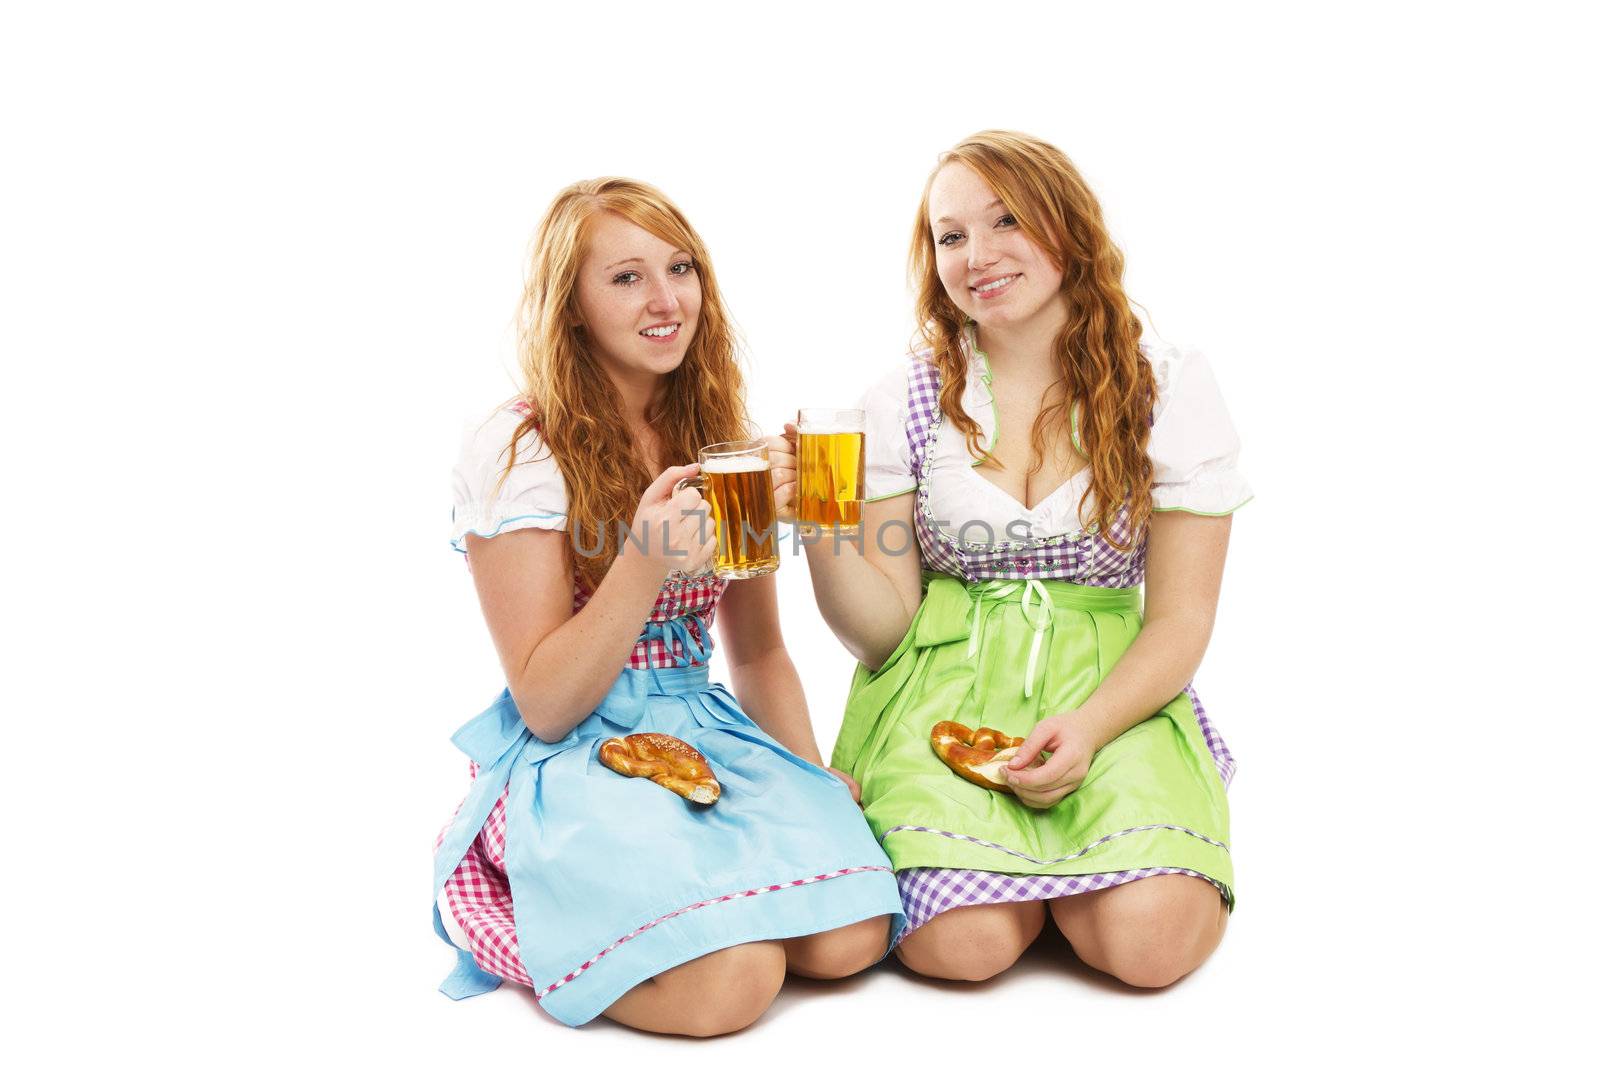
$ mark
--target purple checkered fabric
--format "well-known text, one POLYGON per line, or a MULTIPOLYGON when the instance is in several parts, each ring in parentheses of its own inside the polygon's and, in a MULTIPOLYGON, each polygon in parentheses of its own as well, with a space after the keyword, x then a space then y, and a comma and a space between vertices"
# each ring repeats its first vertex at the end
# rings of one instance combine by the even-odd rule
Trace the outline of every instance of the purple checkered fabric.
POLYGON ((1178 874, 1201 878, 1211 882, 1226 896, 1227 888, 1197 872, 1183 868, 1159 867, 1078 875, 1023 876, 978 870, 920 867, 897 871, 896 877, 907 921, 900 934, 900 940, 940 914, 953 908, 977 904, 1008 903, 1053 899, 1111 887, 1155 875, 1178 874))
POLYGON ((1184 688, 1183 692, 1189 697, 1208 749, 1213 758, 1225 789, 1230 785, 1236 766, 1234 757, 1207 714, 1192 684, 1184 688))
POLYGON ((1110 841, 1136 833, 1158 830, 1169 830, 1187 834, 1228 852, 1227 843, 1213 839, 1190 828, 1173 824, 1154 824, 1130 827, 1102 837, 1068 855, 1046 858, 1037 858, 1000 844, 972 836, 929 827, 904 824, 892 827, 880 836, 880 841, 897 832, 922 832, 975 844, 996 850, 1041 866, 1047 866, 1079 858, 1096 848, 1110 841))
MULTIPOLYGON (((1126 551, 1116 548, 1096 526, 1072 533, 1022 541, 966 542, 933 514, 928 500, 932 461, 944 415, 939 405, 940 372, 925 352, 913 359, 908 379, 908 414, 906 431, 916 483, 915 528, 925 567, 969 582, 1023 578, 1054 579, 1094 587, 1129 588, 1144 582, 1148 536, 1143 536, 1126 551)), ((1101 889, 1156 875, 1177 874, 1205 878, 1201 873, 1183 868, 1158 867, 1074 875, 1019 875, 977 870, 923 867, 898 871, 897 880, 908 919, 902 938, 947 909, 975 904, 1045 900, 1101 889)), ((1236 762, 1191 685, 1184 688, 1225 789, 1231 782, 1236 762)), ((1119 542, 1130 543, 1130 514, 1126 504, 1116 514, 1110 531, 1119 542)), ((896 826, 883 835, 913 830, 963 837, 933 828, 896 826)), ((1226 897, 1231 900, 1231 889, 1207 878, 1226 897)), ((962 838, 1018 855, 998 844, 962 838)), ((1150 828, 1134 828, 1113 836, 1150 828)))
POLYGON ((1131 546, 1127 552, 1119 549, 1095 526, 1069 533, 1018 541, 997 540, 978 543, 961 540, 958 529, 933 514, 928 499, 932 459, 944 417, 939 405, 940 371, 929 358, 914 358, 908 377, 908 414, 906 430, 910 450, 912 472, 917 481, 915 528, 924 563, 931 569, 970 581, 1028 578, 1065 580, 1079 585, 1120 588, 1136 586, 1144 580, 1147 537, 1132 543, 1129 509, 1125 505, 1116 514, 1110 532, 1116 540, 1131 546))

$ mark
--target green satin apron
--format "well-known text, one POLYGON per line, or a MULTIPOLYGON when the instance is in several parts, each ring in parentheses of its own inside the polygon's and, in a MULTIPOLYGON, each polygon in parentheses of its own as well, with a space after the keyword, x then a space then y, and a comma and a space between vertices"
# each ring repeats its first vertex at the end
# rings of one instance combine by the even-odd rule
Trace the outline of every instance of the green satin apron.
POLYGON ((1023 737, 1044 717, 1080 707, 1131 644, 1141 628, 1140 589, 1112 589, 1033 579, 964 582, 946 574, 924 574, 925 596, 905 638, 879 671, 857 668, 832 764, 858 779, 867 818, 896 868, 941 867, 1042 875, 1084 874, 1166 867, 1196 871, 1221 886, 1231 908, 1233 901, 1228 815, 1224 787, 1188 695, 1182 694, 1098 751, 1083 784, 1052 807, 1041 811, 956 776, 935 754, 929 740, 934 724, 947 719, 1023 737))

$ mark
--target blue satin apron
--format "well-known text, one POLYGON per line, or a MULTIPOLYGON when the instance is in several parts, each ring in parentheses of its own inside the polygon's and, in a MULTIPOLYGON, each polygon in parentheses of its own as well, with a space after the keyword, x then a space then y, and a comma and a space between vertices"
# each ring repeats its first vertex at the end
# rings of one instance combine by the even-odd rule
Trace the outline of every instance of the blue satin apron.
MULTIPOLYGON (((440 989, 455 1000, 489 991, 500 984, 449 939, 438 911, 438 896, 508 786, 506 867, 521 958, 542 1007, 568 1026, 588 1022, 636 984, 691 959, 737 944, 807 935, 889 913, 896 934, 904 916, 889 861, 841 780, 790 752, 759 728, 703 665, 624 670, 597 709, 557 743, 544 743, 529 733, 508 691, 454 734, 453 742, 480 767, 472 788, 434 856, 434 927, 458 952, 458 965, 440 989), (712 806, 698 806, 648 780, 621 776, 600 764, 596 754, 603 739, 638 732, 661 732, 681 738, 705 755, 722 786, 722 797, 712 806)), ((652 624, 646 633, 689 648, 690 635, 680 620, 652 624)))

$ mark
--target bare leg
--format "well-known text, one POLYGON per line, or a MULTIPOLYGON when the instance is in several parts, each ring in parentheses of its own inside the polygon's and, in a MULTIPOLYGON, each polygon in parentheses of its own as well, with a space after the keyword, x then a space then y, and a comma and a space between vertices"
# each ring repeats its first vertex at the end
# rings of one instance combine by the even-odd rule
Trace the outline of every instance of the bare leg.
POLYGON ((1135 987, 1157 988, 1168 986, 1197 968, 1218 946, 1226 925, 1227 910, 1216 888, 1203 879, 1176 874, 1149 877, 1119 886, 1048 901, 1052 917, 1079 957, 1086 963, 1135 987))
POLYGON ((708 1037, 735 1032, 749 1026, 765 1012, 780 990, 785 974, 785 953, 781 942, 752 942, 727 948, 690 961, 645 981, 627 992, 602 1013, 608 1018, 635 1029, 658 1033, 708 1037))
POLYGON ((952 909, 937 916, 904 939, 895 951, 908 968, 924 976, 963 981, 982 981, 1010 968, 1043 929, 1045 910, 1043 902, 1028 902, 970 905, 952 909))
POLYGON ((890 917, 884 914, 843 927, 783 941, 789 972, 808 978, 837 979, 854 974, 870 966, 885 954, 890 929, 890 917))

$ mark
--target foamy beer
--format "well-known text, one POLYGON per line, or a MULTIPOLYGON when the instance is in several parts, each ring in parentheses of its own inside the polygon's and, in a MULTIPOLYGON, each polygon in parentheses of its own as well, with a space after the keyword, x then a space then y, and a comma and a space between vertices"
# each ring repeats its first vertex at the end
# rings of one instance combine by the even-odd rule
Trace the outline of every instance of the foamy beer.
POLYGON ((774 490, 766 443, 758 440, 714 444, 699 450, 700 476, 679 481, 677 488, 697 487, 709 505, 717 539, 717 551, 714 571, 718 577, 734 579, 756 577, 774 572, 779 566, 774 490))
POLYGON ((865 449, 864 412, 859 409, 803 409, 799 412, 798 433, 798 486, 797 517, 800 522, 826 526, 855 527, 860 525, 865 475, 865 449))

